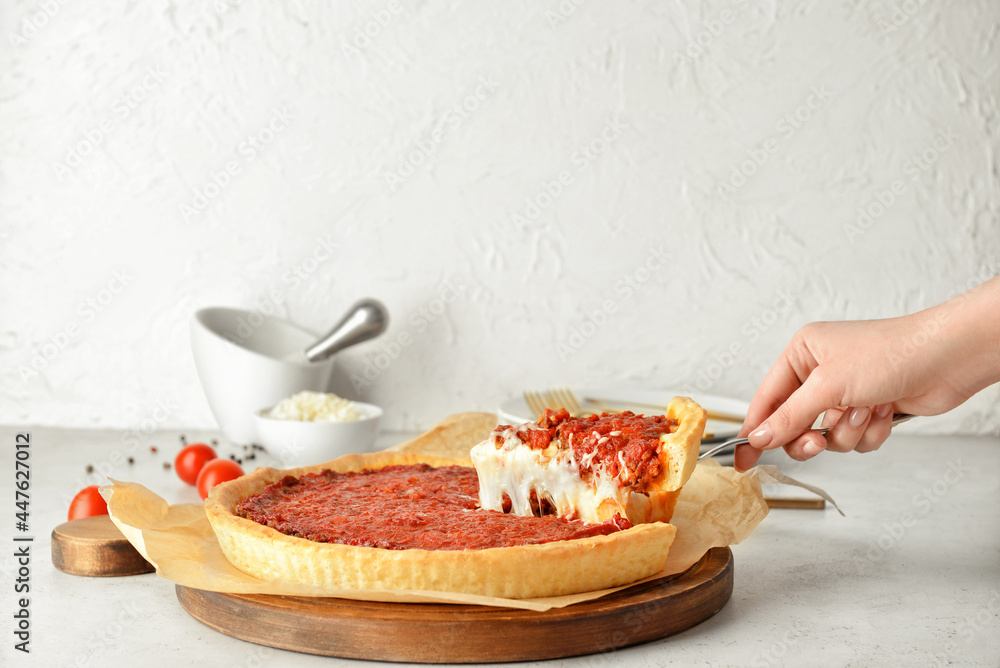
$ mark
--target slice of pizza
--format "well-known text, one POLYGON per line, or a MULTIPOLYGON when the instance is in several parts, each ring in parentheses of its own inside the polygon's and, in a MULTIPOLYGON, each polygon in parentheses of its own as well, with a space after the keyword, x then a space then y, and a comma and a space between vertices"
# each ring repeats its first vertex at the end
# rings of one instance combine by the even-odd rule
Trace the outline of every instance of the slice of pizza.
POLYGON ((534 423, 498 427, 486 440, 472 448, 471 456, 479 477, 480 503, 484 509, 506 511, 526 517, 552 508, 557 516, 593 523, 602 522, 619 515, 634 524, 670 520, 678 495, 696 465, 707 412, 688 397, 674 397, 668 406, 665 415, 645 416, 627 412, 572 418, 566 410, 547 411, 534 423))

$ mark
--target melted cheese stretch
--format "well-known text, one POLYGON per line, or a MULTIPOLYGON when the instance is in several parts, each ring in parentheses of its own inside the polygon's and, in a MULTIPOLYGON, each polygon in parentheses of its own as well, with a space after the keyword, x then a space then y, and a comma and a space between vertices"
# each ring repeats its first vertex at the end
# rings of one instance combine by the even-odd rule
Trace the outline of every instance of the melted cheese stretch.
MULTIPOLYGON (((486 440, 472 448, 471 455, 479 480, 481 508, 502 511, 504 493, 511 499, 511 513, 522 516, 533 515, 530 500, 531 490, 535 491, 539 499, 548 499, 560 517, 575 517, 588 522, 602 522, 618 513, 624 517, 630 491, 621 487, 618 481, 601 468, 594 471, 587 481, 581 478, 580 469, 571 449, 550 447, 545 450, 535 450, 522 443, 514 428, 508 427, 494 433, 486 440)), ((532 425, 522 425, 519 429, 536 428, 532 425)))

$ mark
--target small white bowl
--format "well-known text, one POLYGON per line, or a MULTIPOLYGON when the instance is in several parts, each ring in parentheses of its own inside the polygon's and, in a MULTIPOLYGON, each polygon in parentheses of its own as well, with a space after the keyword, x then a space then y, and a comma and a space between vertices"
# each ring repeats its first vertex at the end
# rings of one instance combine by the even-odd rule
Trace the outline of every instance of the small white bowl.
POLYGON ((296 467, 323 463, 346 454, 369 452, 374 445, 378 430, 378 422, 383 412, 380 407, 368 403, 354 402, 362 416, 356 420, 338 422, 286 420, 267 417, 270 407, 256 411, 254 417, 257 425, 258 441, 273 456, 289 467, 296 467))

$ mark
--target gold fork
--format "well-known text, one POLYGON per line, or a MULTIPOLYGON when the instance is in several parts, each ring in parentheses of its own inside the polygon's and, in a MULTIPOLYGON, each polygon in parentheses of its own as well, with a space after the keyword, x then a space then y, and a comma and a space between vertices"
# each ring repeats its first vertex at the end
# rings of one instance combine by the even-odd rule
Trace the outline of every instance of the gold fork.
POLYGON ((567 409, 573 417, 587 416, 592 415, 593 411, 588 411, 568 388, 555 388, 544 392, 531 391, 529 390, 522 393, 526 403, 531 411, 537 415, 541 415, 547 409, 557 410, 563 408, 567 409))
POLYGON ((529 408, 536 416, 540 416, 548 406, 545 398, 541 393, 532 391, 524 391, 523 394, 525 401, 529 408))
POLYGON ((567 388, 554 388, 546 393, 550 408, 566 408, 573 417, 578 417, 591 414, 579 401, 573 392, 567 388))

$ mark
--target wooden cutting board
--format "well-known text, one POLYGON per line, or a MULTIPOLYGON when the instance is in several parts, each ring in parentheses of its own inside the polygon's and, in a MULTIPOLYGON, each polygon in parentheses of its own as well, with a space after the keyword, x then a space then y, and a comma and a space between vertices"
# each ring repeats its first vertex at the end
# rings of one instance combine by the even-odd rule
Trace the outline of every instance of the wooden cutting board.
POLYGON ((51 555, 53 563, 58 570, 74 575, 105 577, 123 576, 154 572, 155 568, 130 544, 108 515, 99 515, 66 522, 56 527, 51 534, 51 555))
POLYGON ((733 585, 733 560, 730 548, 714 548, 685 573, 633 586, 602 598, 544 612, 480 606, 371 602, 340 599, 216 593, 176 585, 176 594, 184 610, 211 628, 236 638, 271 647, 319 655, 372 660, 429 663, 470 663, 539 660, 605 652, 670 636, 698 624, 721 610, 731 596, 733 585))

